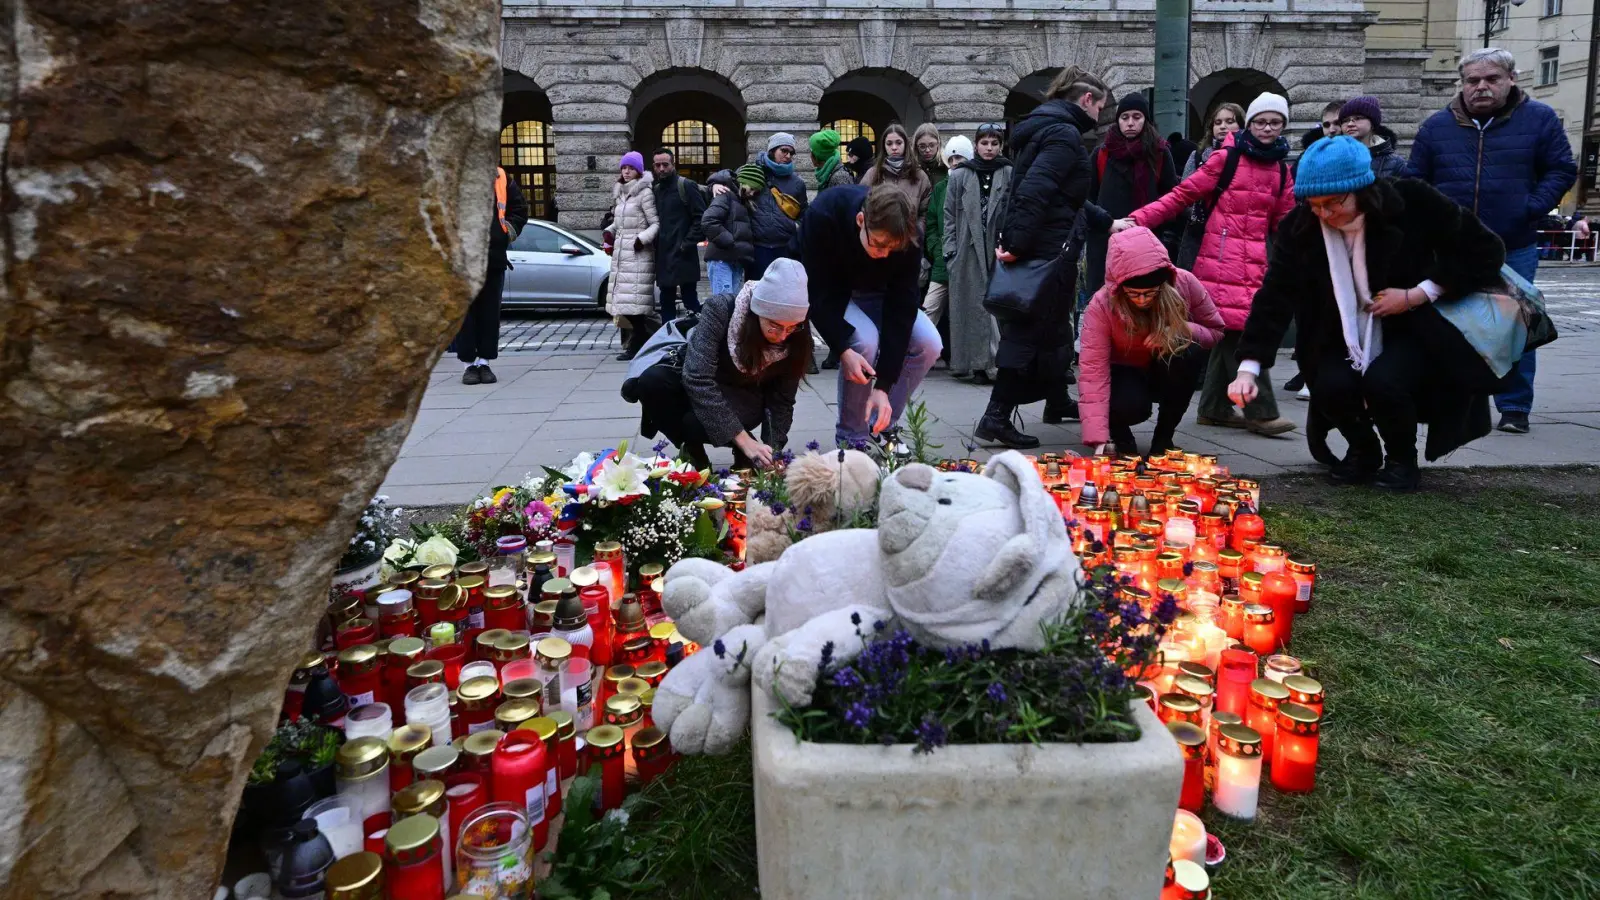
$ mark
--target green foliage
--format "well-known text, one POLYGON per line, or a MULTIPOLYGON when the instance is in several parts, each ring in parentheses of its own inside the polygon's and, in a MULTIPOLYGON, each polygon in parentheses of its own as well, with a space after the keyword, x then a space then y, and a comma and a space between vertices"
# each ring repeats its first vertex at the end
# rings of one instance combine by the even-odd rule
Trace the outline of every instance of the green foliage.
POLYGON ((649 892, 661 886, 645 872, 647 848, 626 830, 630 819, 642 800, 636 795, 628 796, 619 810, 613 810, 597 818, 593 811, 596 796, 600 789, 600 775, 596 768, 572 781, 563 805, 564 819, 555 852, 545 854, 553 863, 551 874, 539 883, 539 896, 544 900, 607 900, 634 892, 649 892))
POLYGON ((943 443, 934 443, 930 436, 933 422, 938 421, 937 417, 930 413, 924 400, 918 399, 909 404, 905 412, 905 425, 902 430, 903 437, 910 451, 911 460, 928 465, 935 465, 939 459, 939 455, 935 452, 943 448, 943 443))
POLYGON ((333 762, 338 749, 343 744, 343 734, 339 730, 304 720, 282 724, 276 731, 253 765, 247 781, 252 784, 269 784, 275 780, 278 764, 285 759, 299 758, 306 769, 316 769, 333 762))

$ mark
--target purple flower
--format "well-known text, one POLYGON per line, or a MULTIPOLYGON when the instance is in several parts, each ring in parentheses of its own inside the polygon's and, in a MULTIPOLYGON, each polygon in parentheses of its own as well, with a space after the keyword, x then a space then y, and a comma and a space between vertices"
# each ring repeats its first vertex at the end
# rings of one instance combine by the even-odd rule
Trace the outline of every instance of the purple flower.
POLYGON ((852 612, 851 617, 851 621, 853 625, 858 626, 860 625, 862 620, 859 612, 852 612))
POLYGON ((1007 699, 1007 694, 1003 685, 998 682, 992 682, 986 691, 986 695, 991 702, 1000 703, 1005 703, 1007 699))
POLYGON ((669 444, 669 441, 665 439, 661 439, 652 446, 652 449, 656 454, 660 455, 669 444))
POLYGON ((777 455, 777 460, 781 465, 786 466, 794 461, 795 455, 792 450, 785 449, 777 455))
POLYGON ((873 622, 873 628, 875 632, 882 632, 886 627, 886 623, 880 619, 873 622))
POLYGON ((815 440, 811 440, 805 445, 808 450, 814 452, 818 451, 820 448, 820 443, 815 440))
POLYGON ((712 649, 714 653, 719 659, 725 657, 726 649, 725 645, 722 639, 719 638, 714 641, 712 649))
POLYGON ((802 533, 809 533, 813 530, 813 526, 809 517, 803 517, 796 525, 796 530, 802 533))
POLYGON ((821 653, 820 665, 824 670, 828 667, 832 660, 835 648, 834 642, 829 641, 824 644, 821 653))
POLYGON ((874 713, 873 709, 865 703, 858 701, 850 706, 845 712, 844 716, 846 723, 855 728, 867 731, 874 713))
POLYGON ((849 689, 862 687, 862 682, 859 674, 853 667, 845 667, 834 674, 832 681, 836 687, 849 689))
POLYGON ((1182 572, 1185 577, 1193 576, 1194 566, 1192 562, 1185 562, 1182 567, 1182 572))
POLYGON ((916 728, 917 746, 913 752, 927 754, 947 743, 948 737, 946 727, 930 716, 922 721, 916 728))
POLYGON ((775 516, 781 516, 784 512, 786 508, 784 504, 780 502, 775 502, 771 504, 770 509, 771 513, 775 516))

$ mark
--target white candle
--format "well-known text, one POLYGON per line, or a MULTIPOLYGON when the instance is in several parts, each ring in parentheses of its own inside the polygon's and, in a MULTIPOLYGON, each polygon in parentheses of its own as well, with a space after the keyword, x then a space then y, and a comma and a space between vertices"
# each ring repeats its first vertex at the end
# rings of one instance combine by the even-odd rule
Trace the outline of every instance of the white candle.
POLYGON ((1164 540, 1169 546, 1176 543, 1188 546, 1193 546, 1196 536, 1196 526, 1193 520, 1174 515, 1166 521, 1164 528, 1164 540))
POLYGON ((1177 811, 1169 847, 1169 854, 1172 860, 1187 860, 1203 866, 1205 862, 1206 832, 1201 819, 1189 811, 1181 809, 1177 811))
MULTIPOLYGON (((1262 762, 1260 755, 1248 756, 1233 755, 1224 747, 1219 746, 1216 781, 1212 801, 1217 810, 1232 818, 1244 821, 1251 821, 1256 817, 1262 762)), ((1224 726, 1224 735, 1228 728, 1241 726, 1224 726)))

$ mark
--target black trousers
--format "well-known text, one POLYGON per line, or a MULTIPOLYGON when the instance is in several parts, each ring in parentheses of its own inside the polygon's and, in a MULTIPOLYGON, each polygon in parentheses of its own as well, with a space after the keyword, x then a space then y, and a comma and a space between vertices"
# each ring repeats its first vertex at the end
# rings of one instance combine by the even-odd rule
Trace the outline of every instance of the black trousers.
POLYGON ((1147 421, 1155 413, 1156 425, 1151 444, 1151 453, 1172 448, 1176 428, 1187 412, 1205 357, 1205 350, 1192 346, 1167 360, 1155 356, 1146 367, 1112 364, 1111 369, 1109 411, 1110 434, 1119 452, 1137 452, 1136 440, 1131 430, 1133 425, 1147 421))
POLYGON ((701 305, 697 297, 696 283, 692 282, 681 285, 659 285, 659 306, 662 323, 669 322, 677 318, 677 303, 680 299, 685 309, 690 312, 699 313, 701 305))
MULTIPOLYGON (((655 365, 646 370, 635 382, 635 389, 642 408, 644 434, 658 431, 682 451, 683 455, 697 466, 704 468, 710 466, 704 446, 711 441, 703 425, 695 414, 692 403, 683 386, 681 369, 664 365, 655 365)), ((749 468, 753 463, 734 447, 734 468, 749 468)), ((760 424, 745 423, 746 431, 754 431, 760 424)))
MULTIPOLYGON (((1381 452, 1373 426, 1373 418, 1367 407, 1367 395, 1363 376, 1354 370, 1345 357, 1329 354, 1322 357, 1305 377, 1312 394, 1312 414, 1324 419, 1341 433, 1352 451, 1359 456, 1376 461, 1381 452)), ((1416 425, 1414 417, 1411 424, 1413 457, 1416 425)))
POLYGON ((996 356, 997 377, 990 399, 1008 406, 1022 405, 1044 399, 1051 408, 1070 401, 1069 380, 1073 351, 1074 324, 1072 314, 1075 298, 1077 268, 1075 263, 1058 265, 1058 281, 1053 290, 1043 290, 1040 298, 1047 302, 1028 321, 999 323, 1000 338, 996 356))
POLYGON ((498 357, 498 336, 501 300, 505 281, 505 261, 491 254, 484 285, 473 301, 453 343, 458 359, 470 365, 478 359, 493 360, 498 357))

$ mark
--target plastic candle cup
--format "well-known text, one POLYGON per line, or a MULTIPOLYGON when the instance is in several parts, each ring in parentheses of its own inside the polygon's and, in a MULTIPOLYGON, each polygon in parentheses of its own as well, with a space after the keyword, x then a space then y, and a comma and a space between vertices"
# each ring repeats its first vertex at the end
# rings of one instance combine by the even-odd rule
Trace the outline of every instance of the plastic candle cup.
POLYGON ((538 735, 545 749, 545 782, 546 816, 552 821, 563 813, 563 799, 559 769, 559 724, 555 718, 547 717, 536 717, 519 725, 519 730, 530 731, 538 735))
POLYGON ((1203 720, 1201 705, 1194 698, 1177 693, 1163 693, 1158 699, 1158 716, 1164 723, 1185 722, 1199 727, 1203 720))
POLYGON ((1283 685, 1265 678, 1258 678, 1250 685, 1250 702, 1245 713, 1246 724, 1259 735, 1263 757, 1270 762, 1276 731, 1276 716, 1279 705, 1289 700, 1289 692, 1283 685))
POLYGON ((1214 710, 1230 712, 1242 716, 1246 713, 1249 701, 1249 686, 1257 679, 1257 656, 1246 649, 1232 648, 1222 652, 1214 710))
POLYGON ((453 837, 445 782, 430 779, 416 782, 393 795, 394 818, 398 822, 415 815, 425 814, 438 819, 442 846, 442 888, 447 892, 453 880, 453 837))
POLYGON ((517 730, 506 736, 493 751, 491 770, 491 798, 496 803, 512 804, 524 812, 528 825, 534 829, 533 849, 543 848, 548 838, 546 783, 547 751, 537 733, 529 730, 517 730))
POLYGON ((1172 834, 1169 845, 1169 856, 1174 861, 1185 860, 1198 865, 1204 866, 1206 831, 1200 817, 1185 807, 1177 811, 1172 834))
POLYGON ((466 647, 458 642, 435 646, 424 655, 425 659, 439 662, 443 667, 443 682, 450 691, 459 687, 461 670, 468 654, 466 647))
POLYGON ((1303 793, 1310 792, 1314 786, 1319 741, 1320 717, 1315 711, 1295 703, 1285 702, 1279 705, 1276 716, 1276 734, 1271 765, 1271 780, 1274 787, 1285 792, 1303 793))
POLYGON ((1283 571, 1269 573, 1264 576, 1262 584, 1262 603, 1273 608, 1277 642, 1279 647, 1287 647, 1292 640, 1292 630, 1298 593, 1298 589, 1293 579, 1283 571))
POLYGON ((557 742, 558 780, 563 781, 576 775, 578 762, 577 743, 577 730, 571 714, 561 710, 549 712, 549 716, 558 726, 557 742))
MULTIPOLYGON (((1203 731, 1208 725, 1214 697, 1214 690, 1210 682, 1194 675, 1186 674, 1179 674, 1174 682, 1174 692, 1193 699, 1199 706, 1199 721, 1195 722, 1203 731)), ((1180 666, 1180 673, 1182 665, 1191 665, 1183 662, 1180 666)))
POLYGON ((1244 612, 1245 604, 1242 597, 1236 594, 1229 594, 1221 597, 1218 616, 1218 624, 1229 638, 1242 641, 1244 633, 1244 612))
POLYGON ((1240 725, 1223 725, 1219 731, 1218 756, 1212 804, 1222 814, 1241 821, 1252 821, 1256 816, 1262 765, 1261 737, 1254 729, 1240 725))
POLYGON ((1270 607, 1260 604, 1247 604, 1244 609, 1245 613, 1245 622, 1243 640, 1246 646, 1259 655, 1264 656, 1274 653, 1278 647, 1277 634, 1274 612, 1270 607))
POLYGON ((1171 861, 1171 881, 1169 890, 1163 890, 1162 900, 1207 900, 1211 896, 1209 888, 1209 876, 1203 865, 1185 859, 1171 861))
POLYGON ((586 733, 585 738, 588 767, 600 766, 601 770, 601 789, 596 798, 601 812, 620 807, 625 795, 626 785, 624 736, 621 728, 610 725, 600 725, 586 733))
POLYGON ((1198 812, 1203 808, 1205 797, 1205 756, 1207 741, 1206 732, 1200 727, 1187 722, 1173 721, 1166 725, 1178 744, 1184 760, 1184 772, 1178 807, 1193 812, 1198 812))
POLYGON ((443 846, 439 820, 430 815, 420 814, 395 822, 385 836, 385 860, 384 879, 388 896, 412 900, 441 900, 445 897, 443 878, 443 846))
POLYGON ((407 692, 405 702, 405 715, 407 724, 423 725, 430 729, 433 745, 437 747, 448 746, 453 738, 449 704, 449 692, 443 683, 429 683, 420 685, 407 692))
POLYGON ((522 679, 529 679, 536 678, 538 670, 538 665, 536 660, 530 657, 512 660, 500 667, 500 679, 503 685, 509 686, 511 682, 522 679))
POLYGON ((1316 579, 1316 563, 1298 557, 1292 557, 1287 560, 1286 571, 1294 580, 1297 586, 1296 613, 1301 614, 1309 612, 1316 579))
POLYGON ((362 737, 377 737, 387 742, 393 729, 391 708, 385 703, 375 702, 352 708, 345 718, 344 729, 347 740, 362 737))
POLYGON ((594 686, 593 667, 589 659, 570 659, 566 662, 562 677, 562 689, 560 707, 572 714, 580 728, 586 725, 592 725, 595 716, 593 697, 594 686))
POLYGON ((340 795, 349 796, 359 805, 362 819, 380 813, 387 813, 390 808, 390 794, 388 773, 389 753, 386 741, 375 737, 363 737, 348 741, 339 748, 336 755, 336 787, 340 795))
POLYGON ((349 795, 337 795, 319 800, 306 809, 303 818, 316 821, 318 829, 329 840, 335 859, 340 859, 363 851, 364 841, 362 808, 356 797, 349 795))
POLYGON ((1175 516, 1168 519, 1164 527, 1164 539, 1169 546, 1180 543, 1186 546, 1192 546, 1195 542, 1197 535, 1196 525, 1193 519, 1175 516))

